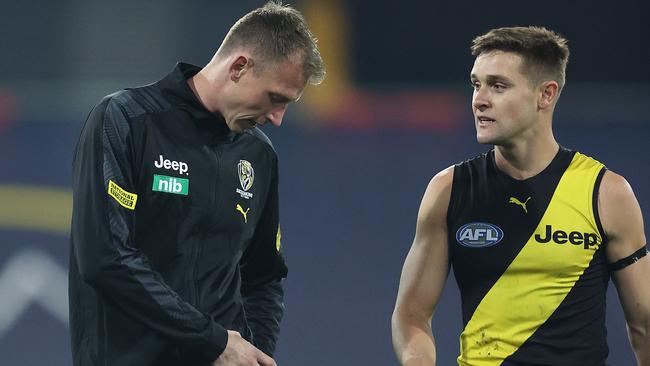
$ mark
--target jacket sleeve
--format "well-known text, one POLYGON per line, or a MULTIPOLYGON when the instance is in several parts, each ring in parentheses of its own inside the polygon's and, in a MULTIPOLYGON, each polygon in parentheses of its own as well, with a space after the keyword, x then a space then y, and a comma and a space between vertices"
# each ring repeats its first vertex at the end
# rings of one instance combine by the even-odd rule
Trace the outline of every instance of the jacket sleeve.
POLYGON ((227 332, 223 327, 188 303, 166 284, 160 274, 153 270, 147 258, 133 242, 135 214, 140 203, 134 195, 138 194, 134 181, 133 144, 129 116, 119 102, 107 96, 90 114, 84 126, 76 150, 73 165, 73 216, 71 232, 72 252, 82 279, 107 301, 173 343, 196 351, 212 362, 223 352, 227 343, 227 332))
POLYGON ((253 344, 268 355, 272 356, 274 352, 279 333, 279 324, 284 313, 282 280, 287 274, 287 269, 280 248, 280 233, 279 220, 277 160, 274 159, 273 175, 266 204, 252 243, 247 249, 242 258, 240 265, 242 277, 242 285, 241 289, 247 320, 253 334, 253 344))

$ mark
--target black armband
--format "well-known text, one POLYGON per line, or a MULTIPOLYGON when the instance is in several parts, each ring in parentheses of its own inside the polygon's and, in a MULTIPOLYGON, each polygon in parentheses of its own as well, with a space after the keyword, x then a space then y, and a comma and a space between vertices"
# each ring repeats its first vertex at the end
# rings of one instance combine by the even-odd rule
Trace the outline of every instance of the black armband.
POLYGON ((645 246, 644 246, 629 256, 619 260, 612 264, 610 264, 610 269, 613 271, 617 271, 622 269, 636 262, 648 254, 648 251, 645 246))

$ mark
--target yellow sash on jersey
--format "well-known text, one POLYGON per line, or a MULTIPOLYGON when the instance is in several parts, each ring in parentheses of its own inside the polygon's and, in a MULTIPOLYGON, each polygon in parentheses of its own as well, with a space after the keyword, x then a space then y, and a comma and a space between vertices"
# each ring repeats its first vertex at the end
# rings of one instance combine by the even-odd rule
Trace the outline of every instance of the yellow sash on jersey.
MULTIPOLYGON (((503 360, 515 352, 555 311, 588 266, 594 254, 602 242, 602 238, 597 228, 593 205, 593 191, 598 174, 604 166, 590 157, 576 153, 560 180, 547 209, 536 229, 520 252, 478 305, 460 337, 460 355, 457 360, 460 366, 489 366, 500 365, 503 360), (570 243, 558 244, 552 241, 543 244, 536 240, 535 235, 547 236, 548 224, 555 231, 586 233, 597 238, 597 244, 586 247, 570 243)), ((580 236, 574 233, 574 239, 580 236)))

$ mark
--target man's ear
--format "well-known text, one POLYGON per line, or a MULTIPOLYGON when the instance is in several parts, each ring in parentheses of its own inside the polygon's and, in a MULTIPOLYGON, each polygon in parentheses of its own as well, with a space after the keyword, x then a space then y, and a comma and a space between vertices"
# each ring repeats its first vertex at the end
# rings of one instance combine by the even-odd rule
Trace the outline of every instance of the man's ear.
POLYGON ((243 55, 239 55, 241 56, 236 57, 229 67, 229 76, 232 81, 238 82, 243 75, 253 66, 253 62, 251 58, 243 55))
POLYGON ((546 81, 541 84, 539 88, 538 107, 540 109, 546 109, 552 106, 557 99, 559 95, 559 84, 555 81, 546 81))

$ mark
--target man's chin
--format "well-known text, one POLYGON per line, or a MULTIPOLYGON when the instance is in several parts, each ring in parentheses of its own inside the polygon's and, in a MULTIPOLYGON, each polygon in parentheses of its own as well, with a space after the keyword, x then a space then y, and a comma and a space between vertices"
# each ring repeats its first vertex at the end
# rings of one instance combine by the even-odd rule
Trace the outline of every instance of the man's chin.
POLYGON ((257 124, 254 120, 250 120, 246 119, 248 120, 241 120, 239 124, 238 123, 239 128, 240 126, 241 132, 255 128, 257 124))
POLYGON ((480 144, 488 145, 493 145, 494 143, 494 139, 490 138, 490 137, 478 134, 477 133, 476 139, 477 137, 477 142, 480 144))
POLYGON ((243 133, 247 130, 248 130, 252 129, 256 127, 256 123, 254 121, 248 120, 239 120, 237 121, 231 125, 229 125, 230 130, 233 132, 238 133, 243 133))

